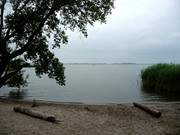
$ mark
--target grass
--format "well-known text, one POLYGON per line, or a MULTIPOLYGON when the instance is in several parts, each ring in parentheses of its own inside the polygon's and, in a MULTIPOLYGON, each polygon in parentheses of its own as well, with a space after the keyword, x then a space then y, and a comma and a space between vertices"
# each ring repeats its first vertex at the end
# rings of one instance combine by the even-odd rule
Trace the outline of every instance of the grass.
POLYGON ((159 92, 180 92, 180 64, 157 64, 150 66, 145 69, 141 71, 142 85, 143 89, 148 90, 159 92))

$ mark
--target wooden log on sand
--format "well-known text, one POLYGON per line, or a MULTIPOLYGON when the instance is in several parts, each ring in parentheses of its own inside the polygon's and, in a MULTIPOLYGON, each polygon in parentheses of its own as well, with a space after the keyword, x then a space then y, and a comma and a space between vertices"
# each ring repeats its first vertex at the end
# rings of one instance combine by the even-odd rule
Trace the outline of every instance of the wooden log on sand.
POLYGON ((26 108, 20 107, 15 107, 13 108, 15 112, 17 112, 25 114, 29 116, 37 118, 51 122, 54 122, 55 123, 59 121, 54 117, 56 116, 48 115, 47 115, 43 113, 36 111, 26 108))
POLYGON ((134 106, 139 108, 152 115, 157 118, 159 118, 161 116, 161 112, 159 111, 148 107, 138 103, 133 103, 134 106))

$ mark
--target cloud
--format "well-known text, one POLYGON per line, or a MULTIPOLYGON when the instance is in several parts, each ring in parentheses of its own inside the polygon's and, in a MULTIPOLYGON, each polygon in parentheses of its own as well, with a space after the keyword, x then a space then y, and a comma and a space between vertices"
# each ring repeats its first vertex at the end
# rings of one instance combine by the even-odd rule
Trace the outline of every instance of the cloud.
POLYGON ((179 56, 180 49, 179 45, 180 41, 180 4, 179 0, 136 0, 138 1, 130 0, 116 0, 115 4, 115 8, 112 14, 108 16, 106 24, 102 24, 96 23, 94 27, 88 26, 88 31, 89 35, 87 39, 83 37, 80 33, 76 32, 74 33, 70 33, 70 40, 69 45, 61 47, 61 50, 56 50, 55 52, 56 56, 60 58, 64 62, 143 62, 147 63, 164 61, 165 62, 173 61, 179 64, 180 60, 180 54, 179 56))
POLYGON ((172 32, 174 33, 170 34, 168 38, 173 40, 173 39, 177 40, 175 39, 180 39, 180 31, 176 32, 172 32))

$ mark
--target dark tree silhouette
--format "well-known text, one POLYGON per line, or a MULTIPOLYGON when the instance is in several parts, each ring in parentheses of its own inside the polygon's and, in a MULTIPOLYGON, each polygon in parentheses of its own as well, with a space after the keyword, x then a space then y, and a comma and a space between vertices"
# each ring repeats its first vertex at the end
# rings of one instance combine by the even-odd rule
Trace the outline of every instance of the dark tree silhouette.
POLYGON ((28 62, 32 62, 35 67, 36 74, 40 76, 43 74, 48 74, 49 77, 55 79, 59 85, 64 85, 65 83, 64 69, 63 65, 54 55, 49 49, 50 47, 55 48, 59 48, 61 44, 66 44, 68 41, 68 37, 65 32, 69 29, 73 31, 76 29, 80 31, 86 38, 87 32, 86 28, 88 24, 93 25, 95 21, 100 21, 98 22, 104 23, 108 14, 110 14, 113 7, 114 0, 0 0, 0 87, 10 84, 11 87, 14 84, 17 86, 21 85, 23 80, 22 69, 28 65, 27 61, 28 62), (49 44, 49 39, 53 39, 53 43, 49 44), (12 84, 12 80, 14 81, 16 80, 18 82, 12 84), (17 77, 14 80, 13 77, 17 77), (18 77, 21 79, 17 79, 18 77))

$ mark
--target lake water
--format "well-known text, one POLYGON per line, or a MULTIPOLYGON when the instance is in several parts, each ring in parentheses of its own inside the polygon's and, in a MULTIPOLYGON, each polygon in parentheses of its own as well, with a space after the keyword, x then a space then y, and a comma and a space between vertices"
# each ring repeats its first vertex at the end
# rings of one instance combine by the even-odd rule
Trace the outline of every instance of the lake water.
POLYGON ((18 97, 14 95, 15 88, 4 87, 0 89, 0 96, 2 97, 9 98, 32 99, 52 101, 69 102, 73 102, 96 103, 112 103, 135 102, 158 101, 180 101, 180 96, 174 95, 162 95, 151 93, 141 90, 140 71, 150 65, 144 65, 124 64, 118 65, 96 64, 92 65, 88 64, 74 64, 72 65, 65 65, 66 69, 65 68, 66 82, 66 86, 59 86, 53 79, 49 79, 45 74, 42 78, 37 78, 34 72, 34 68, 29 68, 25 69, 26 73, 30 75, 28 80, 29 84, 28 87, 23 88, 23 90, 18 97))

